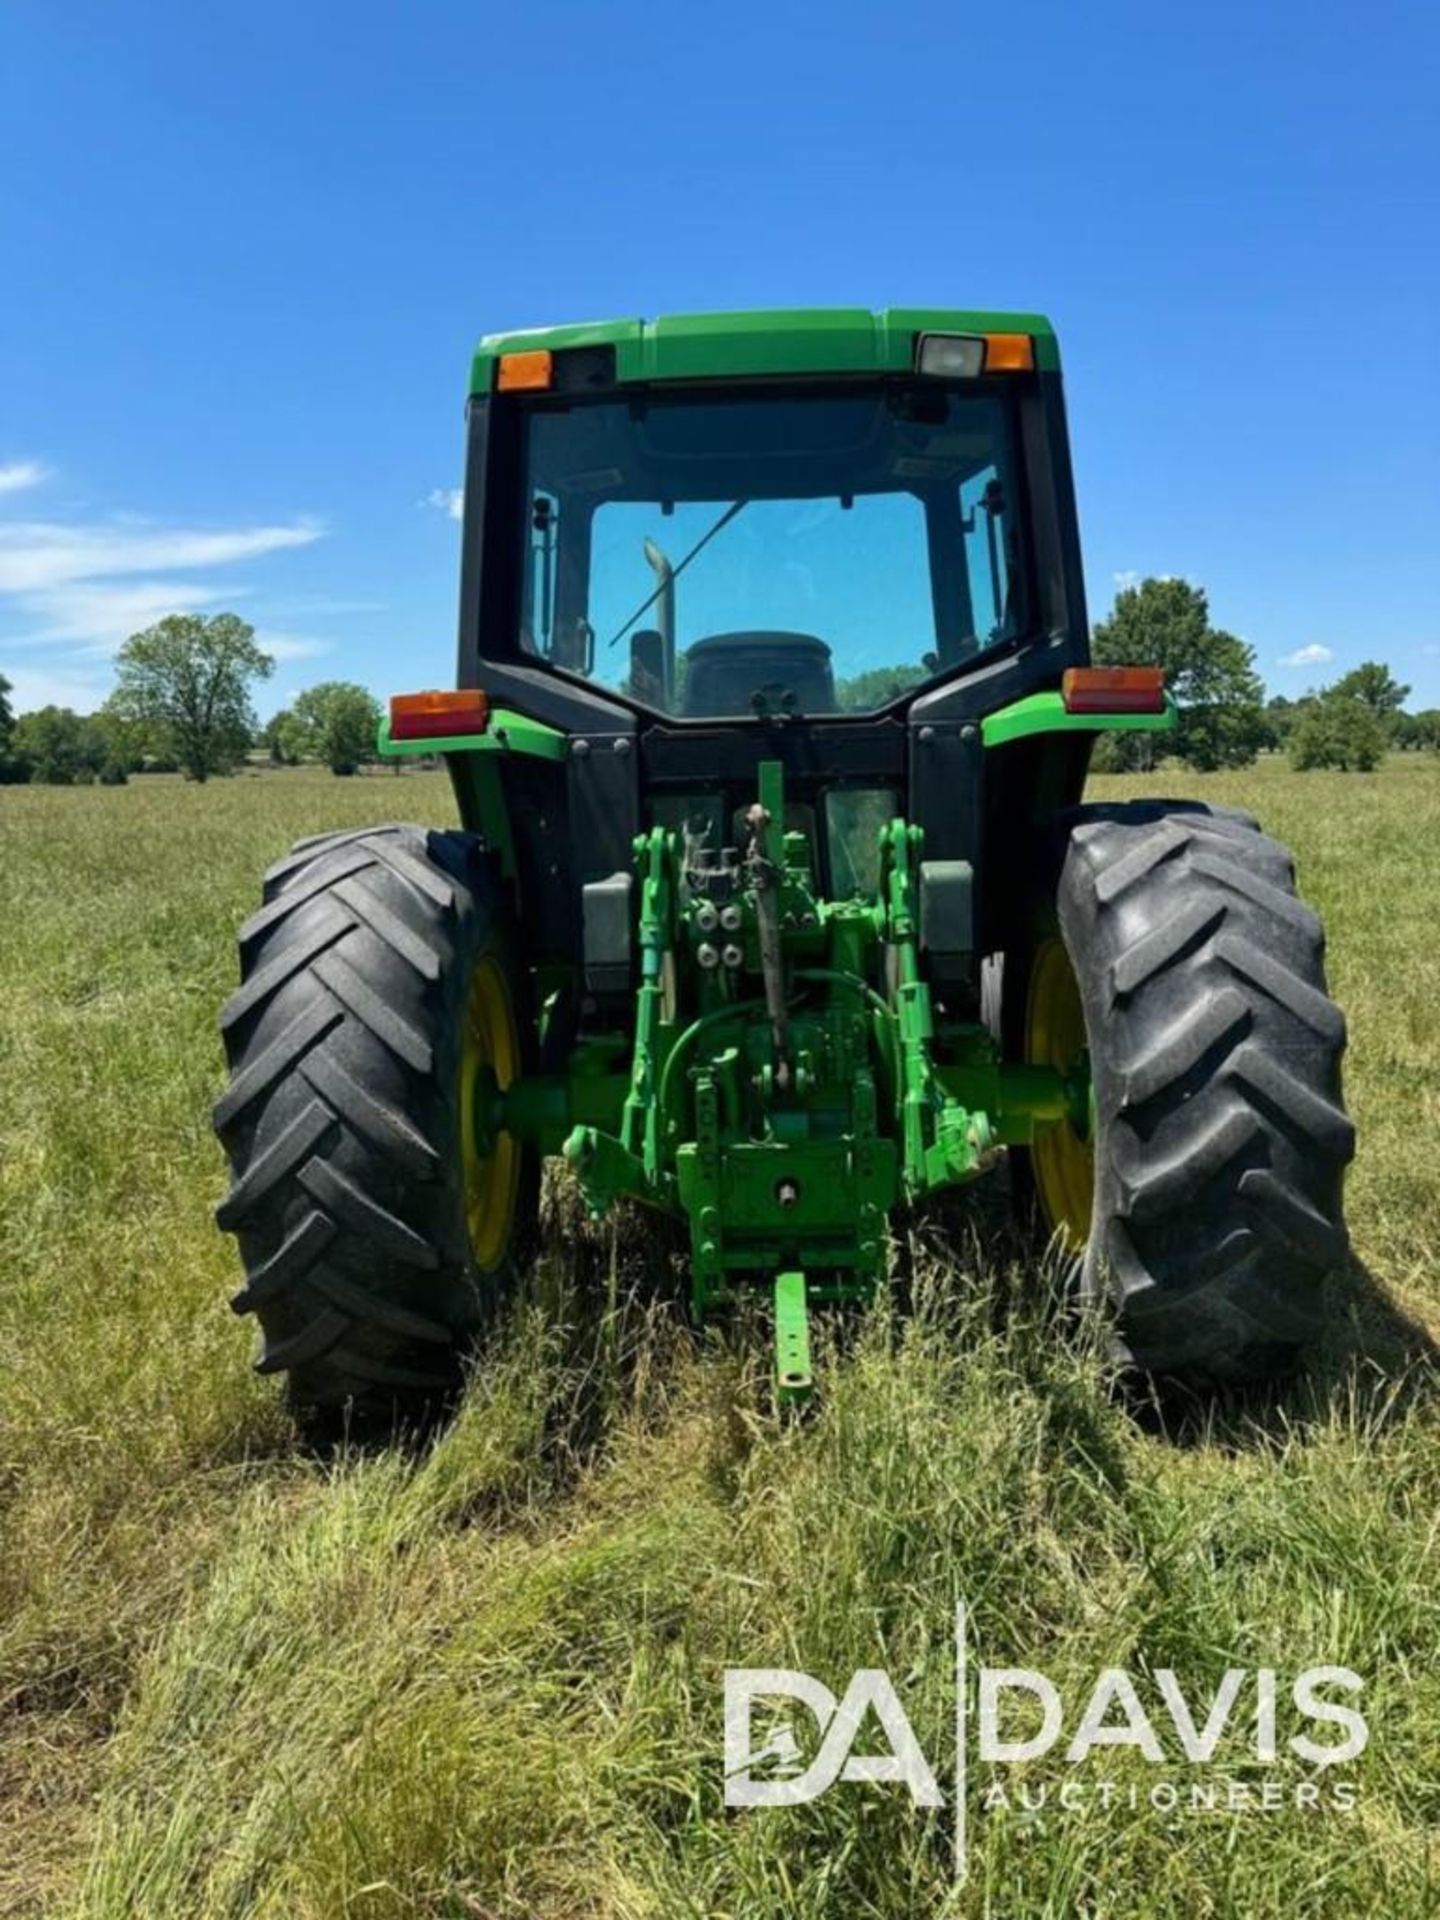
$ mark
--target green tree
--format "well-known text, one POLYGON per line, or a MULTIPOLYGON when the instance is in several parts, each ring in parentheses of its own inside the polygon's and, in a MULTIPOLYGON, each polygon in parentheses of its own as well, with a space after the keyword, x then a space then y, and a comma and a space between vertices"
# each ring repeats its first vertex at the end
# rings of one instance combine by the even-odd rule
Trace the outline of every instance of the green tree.
POLYGON ((89 720, 100 748, 104 767, 118 768, 125 775, 142 770, 151 749, 153 729, 126 712, 113 695, 89 720))
POLYGON ((93 779, 104 758, 103 749, 89 720, 67 708, 50 705, 19 716, 14 728, 14 755, 27 766, 30 780, 40 784, 69 785, 93 779))
POLYGON ((261 731, 258 741, 266 748, 271 764, 290 766, 297 764, 305 749, 304 730, 290 709, 281 709, 267 722, 261 731))
POLYGON ((250 704, 250 686, 271 673, 274 661, 256 645, 252 628, 232 613, 172 615, 126 640, 118 659, 119 684, 111 702, 119 714, 156 729, 189 777, 202 781, 214 774, 230 770, 243 758, 255 726, 250 704))
POLYGON ((1091 654, 1098 665, 1154 665, 1164 669, 1166 686, 1181 710, 1178 732, 1168 737, 1141 732, 1118 736, 1117 758, 1128 767, 1148 767, 1153 752, 1171 753, 1201 772, 1251 763, 1266 737, 1262 683, 1254 667, 1254 650, 1237 637, 1211 626, 1206 593, 1182 580, 1149 578, 1118 595, 1109 619, 1095 627, 1091 654))
POLYGON ((1396 682, 1387 666, 1379 662, 1367 661, 1342 676, 1329 691, 1336 696, 1355 699, 1365 706, 1381 724, 1388 738, 1394 738, 1397 733, 1400 709, 1411 690, 1409 686, 1396 682))
POLYGON ((1414 739, 1416 747, 1434 751, 1440 751, 1440 709, 1425 709, 1413 716, 1414 739))
POLYGON ((360 684, 344 682, 326 682, 302 692, 294 701, 293 716, 306 752, 319 756, 336 775, 353 775, 361 764, 374 757, 381 710, 378 701, 360 684))
POLYGON ((0 673, 0 784, 23 782, 29 778, 29 767, 13 753, 15 720, 9 697, 13 685, 0 673))
POLYGON ((1272 696, 1263 708, 1264 746, 1272 752, 1286 749, 1291 734, 1311 696, 1306 695, 1296 701, 1282 695, 1272 696))
POLYGON ((843 678, 837 682, 836 691, 837 704, 842 710, 865 711, 887 704, 927 678, 927 670, 922 664, 879 667, 865 671, 851 678, 843 678))
POLYGON ((1307 704, 1290 737, 1289 750, 1291 765, 1298 770, 1327 769, 1373 771, 1382 761, 1388 741, 1384 723, 1367 703, 1341 689, 1342 681, 1307 704))

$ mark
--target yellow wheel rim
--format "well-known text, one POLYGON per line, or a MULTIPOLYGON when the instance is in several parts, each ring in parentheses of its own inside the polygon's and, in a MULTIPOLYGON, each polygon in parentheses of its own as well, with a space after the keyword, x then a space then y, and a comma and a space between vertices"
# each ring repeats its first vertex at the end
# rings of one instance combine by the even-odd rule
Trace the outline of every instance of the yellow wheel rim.
MULTIPOLYGON (((1073 966, 1061 939, 1052 936, 1039 947, 1032 967, 1027 1007, 1025 1056, 1028 1063, 1051 1066, 1071 1074, 1082 1061, 1087 1044, 1082 1004, 1073 966)), ((1037 1129, 1031 1149, 1031 1159, 1041 1207, 1051 1231, 1059 1231, 1073 1250, 1081 1251, 1089 1237, 1093 1208, 1094 1174, 1093 1146, 1066 1120, 1037 1129)))
POLYGON ((459 1090, 464 1201, 471 1256, 478 1270, 490 1273, 502 1263, 510 1241, 520 1170, 520 1151, 513 1137, 505 1132, 482 1142, 476 1122, 476 1096, 482 1072, 492 1074, 502 1092, 519 1076, 519 1041, 514 1012, 504 975, 494 958, 486 954, 476 964, 468 996, 461 1053, 459 1090))

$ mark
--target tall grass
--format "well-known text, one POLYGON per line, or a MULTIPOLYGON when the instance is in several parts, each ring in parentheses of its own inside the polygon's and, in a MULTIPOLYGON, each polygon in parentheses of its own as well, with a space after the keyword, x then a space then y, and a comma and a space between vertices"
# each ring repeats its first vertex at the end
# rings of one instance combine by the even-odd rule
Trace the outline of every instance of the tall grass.
MULTIPOLYGON (((546 1256, 448 1430, 431 1446, 317 1456, 303 1448, 223 1303, 236 1275, 209 1214, 224 1182, 206 1114, 222 1075, 213 1014, 233 978, 231 940, 264 865, 297 835, 375 817, 450 818, 444 781, 277 776, 197 788, 155 780, 117 791, 0 791, 0 1910, 101 1915, 735 1916, 1423 1914, 1440 1905, 1432 1838, 1440 1818, 1439 1424, 1425 1326, 1440 1324, 1440 964, 1432 934, 1440 909, 1440 767, 1407 758, 1372 778, 1254 772, 1198 783, 1204 796, 1252 806, 1298 851, 1303 889, 1328 918, 1333 986, 1352 1019, 1348 1093, 1362 1141, 1349 1195, 1357 1265, 1335 1282, 1331 1339, 1306 1378, 1276 1395, 1196 1408, 1133 1406, 1114 1390, 1098 1338, 1054 1327, 1045 1282, 972 1233, 927 1264, 909 1317, 881 1308, 824 1355, 820 1409, 803 1421, 773 1415, 754 1330, 691 1336, 644 1227, 588 1228, 559 1191, 546 1256), (952 1605, 967 1598, 978 1659, 1043 1668, 1078 1708, 1101 1666, 1172 1667, 1202 1697, 1228 1666, 1348 1664, 1365 1678, 1371 1744, 1354 1768, 1355 1811, 1165 1816, 1142 1797, 1155 1769, 1117 1749, 1102 1769, 1140 1800, 1081 1816, 984 1811, 972 1793, 970 1882, 952 1886, 950 1810, 917 1814, 897 1788, 840 1787, 806 1808, 736 1814, 721 1805, 721 1680, 726 1665, 800 1666, 840 1691, 854 1667, 886 1666, 943 1781, 950 1732, 952 1605)), ((1252 1777, 1242 1742, 1224 1753, 1230 1775, 1252 1777)), ((1053 1758, 1024 1770, 1032 1785, 1059 1778, 1053 1758)))

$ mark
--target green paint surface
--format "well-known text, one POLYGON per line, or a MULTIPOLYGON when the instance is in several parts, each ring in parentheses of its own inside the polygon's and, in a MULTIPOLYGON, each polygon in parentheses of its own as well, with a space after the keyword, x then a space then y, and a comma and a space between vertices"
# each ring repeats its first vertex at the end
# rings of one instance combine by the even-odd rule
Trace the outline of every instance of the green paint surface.
POLYGON ((472 357, 470 394, 487 394, 493 389, 495 361, 504 353, 609 346, 615 349, 617 381, 624 383, 820 374, 903 373, 913 369, 917 336, 923 333, 1026 333, 1034 338, 1037 369, 1058 371, 1059 349, 1051 324, 1041 315, 965 309, 905 307, 874 310, 863 308, 803 308, 663 316, 653 320, 627 319, 578 323, 484 336, 472 357))
POLYGON ((1052 732, 1141 731, 1171 732, 1178 724, 1178 708, 1167 694, 1165 709, 1158 713, 1096 713, 1072 714, 1066 710, 1059 690, 1031 694, 987 716, 982 723, 982 737, 985 747, 999 746, 1021 738, 1052 732))
POLYGON ((561 732, 522 714, 506 709, 496 709, 491 712, 487 728, 483 732, 409 740, 392 740, 388 716, 382 719, 377 738, 377 751, 382 758, 425 757, 455 752, 520 753, 557 761, 565 758, 566 736, 561 732))

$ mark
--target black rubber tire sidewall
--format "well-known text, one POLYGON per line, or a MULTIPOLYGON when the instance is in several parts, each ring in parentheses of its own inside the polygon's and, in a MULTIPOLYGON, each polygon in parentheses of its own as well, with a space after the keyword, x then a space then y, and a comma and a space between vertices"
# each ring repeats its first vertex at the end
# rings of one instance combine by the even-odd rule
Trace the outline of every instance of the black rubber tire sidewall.
POLYGON ((302 1407, 408 1406, 453 1392, 462 1359, 533 1250, 539 1172, 533 1152, 522 1154, 514 1233, 502 1265, 487 1275, 475 1271, 466 1229, 458 1095, 461 1039, 473 969, 484 955, 494 956, 511 992, 522 1049, 532 1044, 533 1029, 504 896, 481 844, 471 835, 398 824, 304 842, 266 877, 266 905, 241 932, 242 986, 226 1009, 226 1044, 233 1077, 216 1115, 236 1183, 219 1216, 237 1235, 247 1279, 236 1306, 257 1312, 264 1336, 261 1368, 287 1373, 293 1400, 302 1407), (247 1091, 257 1073, 271 1075, 266 1085, 247 1091))
MULTIPOLYGON (((1027 945, 1006 958, 1003 1026, 1010 1058, 1022 1057, 1030 967, 1044 933, 1059 930, 1074 966, 1085 1014, 1096 1109, 1094 1215, 1080 1276, 1084 1287, 1111 1300, 1123 1351, 1144 1371, 1201 1386, 1257 1380, 1286 1371, 1322 1328, 1325 1275, 1345 1253, 1341 1182, 1354 1145, 1339 1086, 1345 1023, 1326 993, 1321 923, 1295 894, 1293 860, 1245 814, 1194 802, 1158 800, 1077 807, 1058 822, 1053 908, 1039 895, 1027 945)), ((1015 1154, 1015 1184, 1022 1206, 1037 1204, 1028 1153, 1015 1154)))

